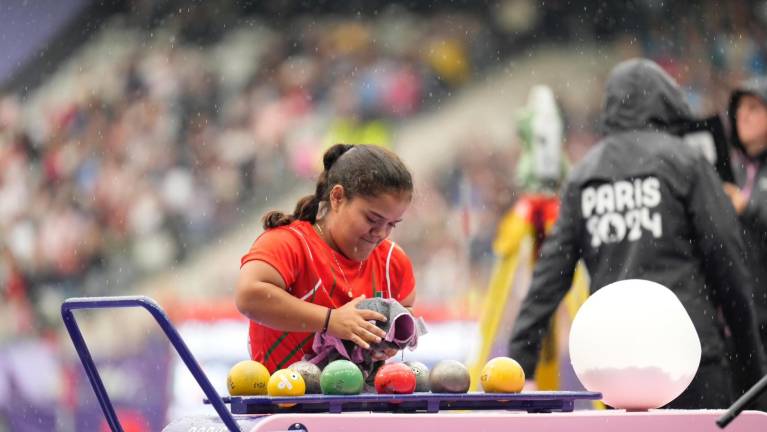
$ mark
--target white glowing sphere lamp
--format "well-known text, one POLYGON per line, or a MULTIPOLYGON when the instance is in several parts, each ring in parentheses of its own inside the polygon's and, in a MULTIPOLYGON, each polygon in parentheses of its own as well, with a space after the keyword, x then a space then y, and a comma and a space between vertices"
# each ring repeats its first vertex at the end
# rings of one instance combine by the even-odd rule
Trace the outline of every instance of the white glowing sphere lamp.
POLYGON ((660 284, 648 280, 630 279, 612 283, 598 290, 588 298, 578 311, 572 323, 569 340, 569 347, 572 365, 577 376, 587 390, 601 392, 605 403, 615 408, 631 410, 645 410, 661 407, 672 401, 684 391, 695 376, 701 357, 700 341, 691 319, 681 303, 671 290, 660 284))

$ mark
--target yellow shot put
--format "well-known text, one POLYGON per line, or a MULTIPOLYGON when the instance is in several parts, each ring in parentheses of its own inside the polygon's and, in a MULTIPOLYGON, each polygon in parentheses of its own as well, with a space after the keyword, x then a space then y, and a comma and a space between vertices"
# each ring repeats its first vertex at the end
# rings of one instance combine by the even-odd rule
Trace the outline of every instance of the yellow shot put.
POLYGON ((525 376, 524 371, 518 362, 508 357, 496 357, 487 362, 482 370, 480 378, 481 384, 485 392, 490 393, 518 393, 523 389, 525 382, 525 376))
MULTIPOLYGON (((268 392, 269 396, 302 396, 305 394, 306 386, 302 376, 299 372, 289 369, 281 369, 274 373, 269 380, 268 385, 268 392)), ((286 403, 277 405, 283 408, 287 408, 297 405, 293 403, 286 403)))
POLYGON ((271 378, 268 369, 262 364, 258 362, 250 360, 244 360, 236 364, 230 369, 227 380, 229 395, 234 396, 267 395, 267 384, 271 378))
POLYGON ((281 369, 274 373, 269 380, 268 385, 268 394, 271 396, 303 396, 305 393, 305 383, 300 373, 296 371, 288 369, 281 369))

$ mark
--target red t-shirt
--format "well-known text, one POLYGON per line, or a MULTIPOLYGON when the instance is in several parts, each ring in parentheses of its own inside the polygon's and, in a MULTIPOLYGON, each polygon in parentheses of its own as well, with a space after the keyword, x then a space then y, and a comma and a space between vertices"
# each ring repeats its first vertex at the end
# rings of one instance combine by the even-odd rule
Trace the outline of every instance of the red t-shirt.
MULTIPOLYGON (((368 299, 377 295, 402 301, 414 290, 415 281, 411 262, 403 250, 392 241, 387 239, 377 246, 366 260, 360 262, 351 260, 336 252, 316 233, 311 224, 305 221, 297 221, 288 225, 267 230, 254 242, 249 251, 241 260, 242 265, 253 260, 264 261, 276 269, 282 277, 289 293, 305 301, 333 308, 338 308, 352 299, 364 294, 368 299)), ((272 372, 286 367, 303 358, 305 354, 312 354, 313 332, 287 332, 273 329, 251 321, 249 331, 250 350, 252 359, 261 362, 272 372)))

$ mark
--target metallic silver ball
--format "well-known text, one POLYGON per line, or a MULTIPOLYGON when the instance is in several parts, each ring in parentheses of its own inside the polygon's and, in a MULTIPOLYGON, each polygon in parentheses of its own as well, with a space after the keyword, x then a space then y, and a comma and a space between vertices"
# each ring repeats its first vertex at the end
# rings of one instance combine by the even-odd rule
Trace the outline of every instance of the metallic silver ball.
POLYGON ((429 374, 429 382, 430 388, 433 393, 466 393, 470 387, 470 375, 468 369, 460 362, 453 360, 443 360, 436 364, 429 374))
POLYGON ((321 369, 316 365, 307 361, 299 361, 290 365, 288 368, 299 373, 305 382, 306 388, 305 394, 322 394, 320 383, 321 369))
POLYGON ((407 361, 403 363, 412 369, 416 376, 416 385, 415 392, 430 392, 429 378, 430 372, 427 366, 420 362, 416 361, 407 361))

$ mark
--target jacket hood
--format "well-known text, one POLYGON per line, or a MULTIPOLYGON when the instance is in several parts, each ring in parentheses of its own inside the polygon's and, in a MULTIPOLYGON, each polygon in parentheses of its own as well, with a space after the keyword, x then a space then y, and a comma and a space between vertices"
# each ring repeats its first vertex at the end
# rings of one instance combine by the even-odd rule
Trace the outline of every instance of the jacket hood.
MULTIPOLYGON (((737 123, 735 118, 736 114, 737 106, 741 98, 745 95, 753 95, 760 99, 763 103, 767 104, 767 79, 763 78, 755 78, 745 82, 734 90, 730 97, 727 114, 731 126, 730 141, 743 155, 747 155, 744 147, 738 136, 737 123)), ((767 158, 767 150, 756 157, 758 158, 767 158)))
POLYGON ((673 132, 681 125, 691 119, 691 113, 682 91, 674 80, 654 62, 646 59, 632 59, 620 63, 612 70, 607 80, 602 123, 603 130, 606 134, 639 129, 658 129, 673 132))

